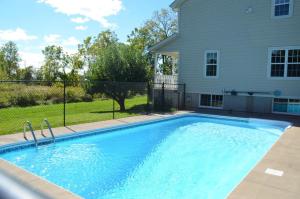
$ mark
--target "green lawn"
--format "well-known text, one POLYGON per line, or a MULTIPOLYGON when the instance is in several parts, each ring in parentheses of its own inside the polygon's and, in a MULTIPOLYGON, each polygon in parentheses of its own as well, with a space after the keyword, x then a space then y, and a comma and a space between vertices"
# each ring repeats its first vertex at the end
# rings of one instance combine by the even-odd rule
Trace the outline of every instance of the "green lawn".
MULTIPOLYGON (((33 123, 32 124, 35 130, 40 129, 40 125, 43 119, 47 118, 53 127, 63 126, 63 104, 57 104, 53 105, 46 105, 22 108, 20 107, 0 109, 0 135, 11 134, 17 132, 22 132, 23 128, 24 122, 28 120, 33 123)), ((113 114, 112 109, 113 100, 98 100, 91 102, 71 103, 66 105, 66 125, 85 123, 112 119, 113 114)), ((115 118, 120 118, 137 115, 144 112, 147 101, 147 96, 141 96, 126 100, 126 112, 115 112, 115 118)), ((120 108, 116 102, 115 105, 117 111, 120 108)))

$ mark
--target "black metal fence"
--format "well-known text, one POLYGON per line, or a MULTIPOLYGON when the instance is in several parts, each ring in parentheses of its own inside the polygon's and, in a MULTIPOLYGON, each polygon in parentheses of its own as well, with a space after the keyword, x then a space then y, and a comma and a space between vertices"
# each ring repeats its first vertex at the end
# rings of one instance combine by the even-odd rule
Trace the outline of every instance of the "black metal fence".
POLYGON ((168 111, 184 109, 185 105, 185 84, 164 84, 137 82, 124 82, 92 81, 71 82, 61 81, 0 81, 0 134, 8 134, 16 132, 22 132, 25 121, 30 121, 36 130, 40 129, 42 120, 46 117, 53 127, 66 126, 76 124, 100 121, 114 119, 143 114, 148 114, 154 111, 168 111))
POLYGON ((185 93, 186 88, 185 84, 173 84, 159 83, 155 83, 154 82, 152 91, 153 93, 152 100, 153 98, 153 106, 154 110, 163 111, 178 110, 185 109, 185 93))

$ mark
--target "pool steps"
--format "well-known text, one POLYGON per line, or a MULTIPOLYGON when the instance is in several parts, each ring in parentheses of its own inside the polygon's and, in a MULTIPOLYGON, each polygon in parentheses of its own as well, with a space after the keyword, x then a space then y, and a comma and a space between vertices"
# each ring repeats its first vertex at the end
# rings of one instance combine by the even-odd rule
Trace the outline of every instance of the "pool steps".
MULTIPOLYGON (((23 135, 24 139, 28 141, 28 139, 26 135, 27 127, 30 130, 35 143, 36 148, 38 145, 38 141, 37 139, 31 123, 30 121, 26 121, 24 125, 23 135)), ((46 124, 50 133, 52 137, 52 141, 54 144, 55 140, 55 137, 50 124, 48 120, 46 119, 44 119, 41 124, 41 134, 43 137, 47 137, 46 136, 43 131, 44 129, 44 124, 46 124)))

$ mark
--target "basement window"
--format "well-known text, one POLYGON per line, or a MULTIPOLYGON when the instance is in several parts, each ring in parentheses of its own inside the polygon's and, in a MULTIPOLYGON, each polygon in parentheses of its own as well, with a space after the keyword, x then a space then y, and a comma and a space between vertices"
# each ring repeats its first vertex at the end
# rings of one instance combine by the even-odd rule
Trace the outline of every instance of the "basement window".
POLYGON ((219 109, 223 107, 223 95, 219 95, 205 94, 200 94, 200 107, 213 108, 219 108, 219 109))
POLYGON ((274 98, 273 101, 273 112, 276 113, 292 114, 296 115, 300 115, 300 99, 296 99, 280 98, 274 98))

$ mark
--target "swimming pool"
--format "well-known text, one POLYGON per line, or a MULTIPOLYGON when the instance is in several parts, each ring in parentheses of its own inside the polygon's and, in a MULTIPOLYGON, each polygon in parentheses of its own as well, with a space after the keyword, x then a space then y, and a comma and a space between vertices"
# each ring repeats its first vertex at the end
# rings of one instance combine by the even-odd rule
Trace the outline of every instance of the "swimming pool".
POLYGON ((155 121, 142 123, 103 130, 96 130, 92 132, 85 132, 75 136, 67 136, 58 138, 56 143, 37 147, 28 147, 20 149, 8 148, 3 148, 0 157, 28 171, 48 180, 85 198, 97 199, 144 198, 148 199, 157 198, 171 199, 182 198, 225 198, 241 181, 260 160, 278 139, 289 124, 284 122, 273 122, 265 120, 230 118, 215 117, 191 114, 155 121))

